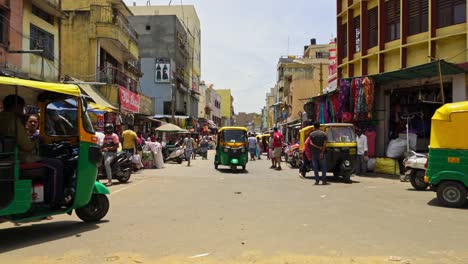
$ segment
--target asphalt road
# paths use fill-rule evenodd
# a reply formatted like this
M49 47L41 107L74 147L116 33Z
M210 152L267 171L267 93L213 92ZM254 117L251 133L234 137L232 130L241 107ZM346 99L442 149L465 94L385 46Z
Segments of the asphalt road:
M332 181L328 186L315 186L313 180L299 178L296 170L283 165L283 171L275 171L268 168L270 164L266 159L248 163L246 173L231 173L227 168L216 171L212 165L212 151L208 161L194 160L190 168L183 164L168 164L162 170L145 170L133 175L129 184L111 186L111 209L103 222L96 224L84 224L74 215L57 216L52 220L18 226L9 223L0 225L0 263L207 263L430 263L468 263L467 209L451 209L438 206L434 193L429 191L422 192L412 191L409 183L402 183L397 180L378 177L353 177L354 183L350 185Z

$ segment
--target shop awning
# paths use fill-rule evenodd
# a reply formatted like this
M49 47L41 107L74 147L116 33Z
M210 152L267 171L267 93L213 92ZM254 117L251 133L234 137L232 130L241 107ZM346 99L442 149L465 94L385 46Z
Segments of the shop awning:
M456 74L465 73L465 70L456 64L450 63L443 60L435 61L428 63L416 66L394 71L367 76L373 79L377 83L386 83L394 81L404 80L408 80L420 78L430 78L439 76L439 67L438 63L440 62L441 70L442 75L452 75Z
M81 89L83 91L89 96L90 96L93 101L98 105L101 107L106 108L108 108L114 110L118 110L118 108L113 105L93 87L91 85L87 84L78 84L78 85Z

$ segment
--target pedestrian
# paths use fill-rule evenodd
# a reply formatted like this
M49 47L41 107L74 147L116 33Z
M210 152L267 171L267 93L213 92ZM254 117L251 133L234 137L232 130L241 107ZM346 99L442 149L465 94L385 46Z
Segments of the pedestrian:
M277 165L273 168L277 170L282 170L281 165L281 157L283 141L283 135L279 132L277 127L274 128L273 139L273 145L272 143L273 149L273 157L275 160L275 164Z
M202 157L202 159L207 159L207 155L208 147L209 146L208 142L205 135L204 137L203 135L203 137L199 145L200 153Z
M271 168L274 168L276 166L275 159L273 157L273 152L272 154L273 148L273 140L271 134L268 140L268 157L266 157L270 160L271 159L272 164Z
M357 140L357 160L356 162L357 166L356 175L364 176L367 172L368 151L368 146L367 137L363 134L363 130L359 127L356 131L357 135L358 135Z
M322 175L322 184L327 185L326 171L327 172L325 153L326 145L328 138L325 132L320 129L320 124L321 123L317 122L313 124L315 129L309 136L310 140L310 144L312 152L312 162L314 170L315 180L315 185L318 185L320 181L319 174L319 169L321 169Z
M138 135L133 131L133 127L132 125L128 125L128 128L124 131L122 133L122 150L127 152L131 154L132 155L136 154L135 153L136 146L138 145Z
M249 133L248 142L248 148L250 155L250 160L253 161L255 160L256 151L257 147L257 141L253 134L251 133Z
M258 161L259 160L261 160L261 144L262 144L260 136L258 136L256 137L257 141L257 147L256 152Z
M115 157L120 142L119 141L119 137L114 132L114 126L111 124L106 124L105 127L105 135L104 142L102 148L102 150L104 158L104 164L106 172L106 175L108 179L108 184L107 182L106 186L111 186L112 184L112 169L110 164Z
M310 166L312 163L312 151L310 142L310 138L307 138L304 144L304 146L302 152L302 159L303 161L301 166L299 170L301 177L305 177L307 172L310 167Z
M194 146L195 142L193 138L192 139L190 132L185 139L183 143L182 147L185 147L185 156L188 163L187 167L188 166L190 166L191 156L194 149Z
M192 137L194 141L194 147L192 153L192 157L194 161L196 158L197 153L198 149L199 141L199 137L197 136L193 137Z

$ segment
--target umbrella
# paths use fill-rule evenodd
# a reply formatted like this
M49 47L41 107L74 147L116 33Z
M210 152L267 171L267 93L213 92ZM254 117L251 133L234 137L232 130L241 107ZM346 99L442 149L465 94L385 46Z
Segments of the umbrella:
M159 126L161 127L156 128L156 131L167 132L184 132L185 130L176 125L168 123L166 124Z

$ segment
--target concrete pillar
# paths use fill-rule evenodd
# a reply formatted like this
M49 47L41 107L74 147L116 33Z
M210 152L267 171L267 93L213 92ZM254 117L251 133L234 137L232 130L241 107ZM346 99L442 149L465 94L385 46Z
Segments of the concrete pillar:
M465 80L466 76L463 72L462 74L458 74L453 76L452 81L452 88L453 102L463 101L467 100L468 90L467 92L466 78Z
M375 155L379 157L383 157L385 156L387 136L388 132L388 124L389 118L388 114L390 109L390 96L384 94L384 87L376 87L376 93L375 102L377 118L378 122L377 121L376 134Z

